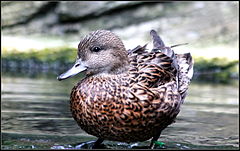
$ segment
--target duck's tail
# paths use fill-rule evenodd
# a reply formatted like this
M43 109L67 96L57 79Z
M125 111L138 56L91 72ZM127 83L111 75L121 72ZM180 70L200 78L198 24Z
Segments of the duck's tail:
M194 62L190 53L187 53L183 54L176 54L176 58L178 66L179 66L178 71L178 89L181 95L183 101L185 97L187 93L186 93L190 82L192 78L193 74L193 66Z

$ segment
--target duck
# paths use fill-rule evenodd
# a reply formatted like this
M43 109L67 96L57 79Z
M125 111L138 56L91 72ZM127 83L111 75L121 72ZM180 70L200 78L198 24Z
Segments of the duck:
M151 139L150 148L154 148L155 144L154 142L158 140L163 130L171 124L174 123L187 94L188 88L193 75L193 66L194 62L190 53L177 54L171 49L175 46L166 46L161 38L153 28L150 32L153 44L152 50L146 49L146 45L142 46L139 45L132 49L127 50L122 41L116 34L109 30L100 30L92 31L79 42L76 62L70 69L57 77L59 81L69 78L83 72L85 76L73 87L70 96L70 109L73 117L82 130L89 134L98 137L92 148L97 148L105 140L124 142L128 143L145 141Z

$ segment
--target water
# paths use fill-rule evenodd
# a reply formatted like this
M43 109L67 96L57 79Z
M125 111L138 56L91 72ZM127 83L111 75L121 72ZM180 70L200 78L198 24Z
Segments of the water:
M81 130L73 119L70 112L69 105L69 95L73 86L81 77L81 75L60 82L56 80L56 74L46 74L28 75L12 73L2 73L1 83L2 89L1 105L2 113L2 122L1 126L2 136L2 149L76 149L89 148L97 138L87 134ZM189 89L189 93L183 105L175 123L171 125L163 131L159 141L164 142L165 145L157 148L168 149L239 149L239 91L238 84L234 85L204 84L192 83ZM150 141L140 142L128 144L120 142L104 141L103 148L116 149L145 148L149 145Z

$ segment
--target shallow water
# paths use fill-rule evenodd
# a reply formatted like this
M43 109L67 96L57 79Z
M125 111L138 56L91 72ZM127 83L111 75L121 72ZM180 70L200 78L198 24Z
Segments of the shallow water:
M60 82L56 80L56 75L52 74L24 75L14 73L2 73L2 80L1 84L2 88L1 96L2 122L1 126L2 136L2 149L80 149L89 148L96 139L96 137L87 134L81 130L73 119L69 109L69 95L71 90L74 85L81 77L81 75ZM201 84L193 82L189 89L189 93L183 105L175 123L171 125L163 131L159 141L164 142L165 145L157 148L168 149L239 149L239 90L238 85ZM128 144L119 142L107 141L103 141L103 148L116 149L141 148L145 148L149 145L150 141L141 142Z

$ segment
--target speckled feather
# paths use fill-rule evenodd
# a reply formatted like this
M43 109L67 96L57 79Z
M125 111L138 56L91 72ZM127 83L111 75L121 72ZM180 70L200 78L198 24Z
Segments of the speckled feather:
M145 51L145 46L139 46L134 49L128 51L127 62L129 63L123 71L115 73L107 73L89 74L76 85L72 90L70 100L70 106L73 117L81 128L88 133L102 139L126 142L131 142L144 141L149 139L172 123L173 123L180 110L180 105L183 103L191 77L188 77L188 73L192 68L193 63L190 54L181 54L183 55L173 54L174 57L169 56L165 53L161 52L160 49L149 52ZM86 52L81 52L81 49L92 42L91 36L99 32L96 32L86 37L80 42L79 57L86 60ZM177 66L173 65L174 58L177 63ZM152 40L156 43L155 39Z

